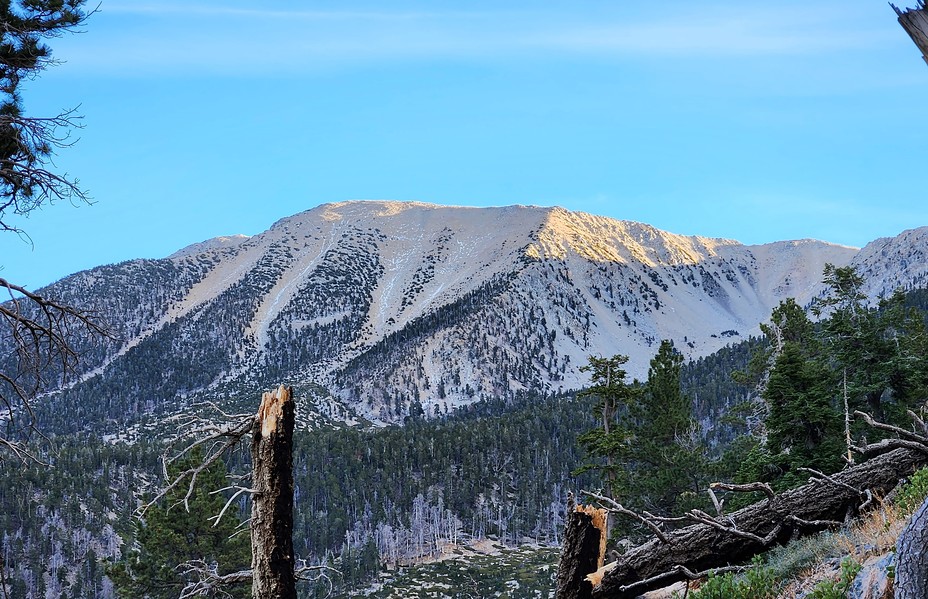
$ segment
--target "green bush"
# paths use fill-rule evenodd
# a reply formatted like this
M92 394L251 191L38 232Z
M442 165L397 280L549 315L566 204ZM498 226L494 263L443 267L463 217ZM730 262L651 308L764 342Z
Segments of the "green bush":
M841 562L841 569L839 581L823 581L816 585L807 597L810 599L843 599L847 597L847 593L851 585L861 568L861 565L851 558L847 558Z
M706 582L695 592L688 596L692 599L775 599L782 584L772 569L764 565L760 557L755 557L751 568L742 573L729 573L717 576L710 574Z
M804 570L827 559L843 556L846 552L838 546L838 539L834 532L828 531L823 531L790 542L786 545L775 547L764 554L764 560L768 569L772 570L777 577L782 580L790 580L795 578Z
M928 495L928 467L919 470L911 476L908 483L900 490L895 499L895 504L899 507L906 513L912 513L918 508Z

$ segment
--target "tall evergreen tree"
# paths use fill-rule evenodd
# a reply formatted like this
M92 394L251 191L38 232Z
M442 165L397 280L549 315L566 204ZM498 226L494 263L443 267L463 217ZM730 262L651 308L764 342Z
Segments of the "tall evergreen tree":
M110 565L107 572L121 597L143 599L174 599L189 581L176 566L188 561L200 560L211 566L217 566L220 575L250 568L251 561L250 541L247 534L235 534L239 522L230 508L216 525L212 519L220 513L226 501L222 495L212 491L226 487L226 466L218 460L214 465L200 475L193 493L188 502L189 510L185 509L183 503L187 488L182 484L166 496L162 504L150 507L143 521L137 522L135 540L122 561ZM168 473L170 478L203 461L200 452L192 452L188 457L172 466ZM250 598L250 588L245 584L241 587L225 589L229 597Z
M833 369L846 381L849 410L864 410L879 419L902 425L907 422L906 410L914 408L924 397L928 359L924 320L914 309L905 307L905 297L901 290L881 300L876 308L869 306L863 291L864 280L853 267L839 267L829 264L825 267L823 280L829 288L828 294L813 308L814 313L828 317L822 322L821 337Z
M681 383L682 354L675 349L671 341L663 339L657 353L650 363L647 382L636 410L636 438L632 455L635 465L636 486L644 504L650 511L669 516L682 507L689 507L705 482L707 464L705 447L693 414L692 400L683 393Z
M769 323L760 325L769 342L768 348L753 360L753 379L760 382L759 389L765 405L764 435L760 442L744 460L738 476L742 481L765 480L784 488L805 481L796 468L807 467L827 472L838 469L852 437L864 431L862 425L851 426L853 412L861 409L879 419L902 425L906 420L906 410L915 408L928 389L928 336L923 318L912 308L906 306L905 296L899 291L875 307L868 305L862 276L852 267L837 267L827 264L822 275L828 291L813 304L812 312L822 320L814 324L792 298L782 302L773 312Z
M625 495L629 469L627 464L632 433L629 427L628 415L639 394L637 382L631 385L626 381L627 373L623 367L628 362L628 356L616 355L609 358L589 357L589 364L580 368L582 372L590 372L591 385L577 394L579 398L592 397L597 400L594 409L599 425L581 435L578 440L589 456L595 460L580 467L577 473L593 470L601 471L608 491L617 497Z
M601 420L600 426L582 435L580 440L589 455L603 461L584 469L597 469L603 472L605 485L613 495L629 506L669 515L677 509L705 503L695 497L704 483L707 461L704 447L693 414L691 400L682 392L680 375L683 358L670 341L664 340L650 365L648 381L643 386L636 381L629 386L625 381L625 371L618 368L628 359L623 355L609 359L591 358L587 370L593 372L592 385L580 394L600 398L596 408ZM631 533L631 528L621 528L623 533Z
M28 115L24 108L21 83L35 78L53 62L51 49L44 41L74 30L89 16L83 8L85 0L2 0L0 4L0 231L24 235L19 223L33 211L57 200L87 201L87 196L74 179L56 171L53 156L56 150L71 145L70 129L77 125L73 110L66 110L54 116L39 117ZM104 333L96 315L43 297L24 287L0 277L0 293L16 301L0 303L0 406L8 414L22 414L22 418L11 419L0 434L0 448L22 458L35 458L22 442L36 426L31 403L34 397L46 390L49 382L73 369L79 355L71 345L85 331L91 335Z

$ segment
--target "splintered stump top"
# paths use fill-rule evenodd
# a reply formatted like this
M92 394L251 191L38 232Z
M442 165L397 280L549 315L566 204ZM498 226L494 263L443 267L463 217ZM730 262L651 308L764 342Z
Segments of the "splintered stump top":
M292 400L292 388L281 384L276 390L265 392L262 397L262 401L257 414L257 421L260 425L261 429L261 436L266 437L273 433L277 430L279 421L284 417L284 409L286 404ZM290 406L292 410L292 404Z
M608 515L606 510L588 506L577 506L567 514L567 524L565 532L564 547L559 565L557 578L556 599L590 599L594 581L589 579L603 564L607 538L606 524Z

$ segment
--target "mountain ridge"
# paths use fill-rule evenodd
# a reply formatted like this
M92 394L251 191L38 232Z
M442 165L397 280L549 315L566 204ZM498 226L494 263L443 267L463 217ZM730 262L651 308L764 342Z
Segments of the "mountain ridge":
M82 271L49 286L44 292L78 305L93 303L118 326L119 343L84 346L88 367L71 389L77 398L125 373L161 367L127 393L129 403L144 397L148 412L171 411L191 395L219 398L232 389L256 388L279 380L320 385L347 408L375 422L398 422L418 411L434 417L480 399L527 392L557 393L581 387L586 379L579 370L589 354L629 354L629 373L641 377L659 339L670 338L690 359L710 354L732 340L753 335L778 301L792 296L805 305L822 292L821 275L825 263L860 266L873 299L891 288L920 286L928 273L928 228L913 229L858 249L814 240L798 240L748 246L729 239L677 235L646 225L553 207L523 206L480 208L388 201L352 201L327 204L281 219L259 235L222 237L185 247L165 259L134 261Z

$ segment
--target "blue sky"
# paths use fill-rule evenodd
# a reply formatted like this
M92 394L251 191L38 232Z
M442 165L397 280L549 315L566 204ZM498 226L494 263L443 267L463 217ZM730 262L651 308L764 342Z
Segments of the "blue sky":
M276 220L326 202L354 199L395 199L475 206L519 204L553 205L647 223L677 233L733 238L748 243L811 237L854 246L928 223L925 156L928 67L882 0L748 2L653 0L606 1L318 2L175 0L105 0L81 33L50 41L60 63L26 86L26 111L38 117L79 105L85 121L79 142L56 157L57 168L78 177L94 198L92 207L56 204L15 222L31 236L32 245L12 235L0 236L0 276L36 288L77 270L138 257L161 257L191 243L220 235L261 233Z

